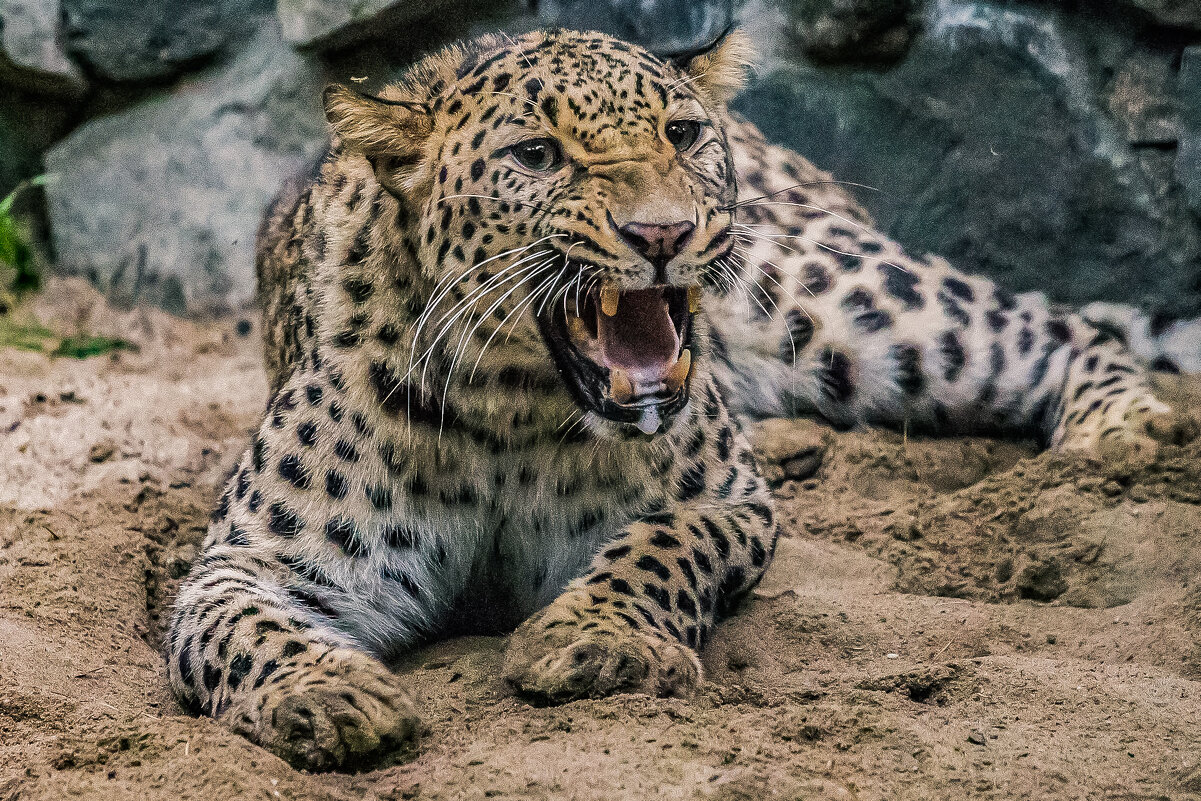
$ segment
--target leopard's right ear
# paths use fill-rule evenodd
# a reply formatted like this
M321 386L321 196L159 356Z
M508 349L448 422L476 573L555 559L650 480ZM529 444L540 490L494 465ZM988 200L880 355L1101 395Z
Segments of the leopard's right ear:
M398 190L405 176L420 162L425 144L433 129L433 114L425 103L379 97L361 93L343 85L333 84L324 89L323 99L326 117L343 147L366 157L375 170L377 178L385 188L394 193Z

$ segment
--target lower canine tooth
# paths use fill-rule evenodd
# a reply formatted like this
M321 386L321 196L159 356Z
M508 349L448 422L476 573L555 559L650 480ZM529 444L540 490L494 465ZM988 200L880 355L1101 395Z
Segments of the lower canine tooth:
M569 315L567 317L567 324L569 336L575 340L582 340L588 337L587 327L581 318Z
M617 312L619 303L619 292L615 283L610 281L605 281L602 285L600 292L601 309L604 314L609 317L615 316Z
M687 288L687 292L688 308L690 313L695 313L699 310L702 291L699 286L694 285Z
M618 403L626 403L633 397L634 391L633 385L631 380L627 373L619 368L611 368L610 373L610 395L613 400Z
M669 390L674 392L682 386L688 377L691 367L691 353L689 349L684 349L681 354L678 360L664 379L664 382Z

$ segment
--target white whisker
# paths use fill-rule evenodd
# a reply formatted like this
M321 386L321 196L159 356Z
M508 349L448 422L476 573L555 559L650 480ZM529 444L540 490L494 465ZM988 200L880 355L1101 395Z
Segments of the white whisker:
M866 189L875 192L881 193L884 191L876 187L856 182L827 179L821 179L794 184L779 190L763 195L736 202L730 206L720 208L719 211L731 211L746 205L753 205L758 201L764 200L795 189L824 185L843 185Z
M509 319L529 305L529 300L537 298L537 290L533 290L526 298L521 299L507 315L499 323L481 348L468 379L469 384L472 379L487 349ZM552 258L540 263L523 281L523 283L539 275L541 271L553 265L556 258ZM492 311L491 307L472 330L472 334ZM506 299L521 285L508 291L493 308ZM452 364L452 373L454 365Z
M787 247L773 240L781 238L791 238L802 239L830 252L851 257L866 259L874 259L878 257L867 254L842 251L818 240L798 234L784 233L780 227L773 224L757 224L761 226L770 227L782 232L774 235L756 231L746 224L737 223L733 225L748 229L745 233L756 235L782 248ZM885 259L879 259L880 263L885 264L905 273L911 273L908 269Z
M528 265L500 280L492 281L486 291L478 291L470 295L459 304L460 308L450 320L442 326L430 347L423 356L427 364L422 373L422 387L430 361L430 357L436 345L464 315L469 315L484 297L508 283L514 283L513 288L509 290L480 316L480 323L501 303L515 291L521 287L523 279L542 265ZM528 256L522 261L530 261L546 255L545 251L536 256Z

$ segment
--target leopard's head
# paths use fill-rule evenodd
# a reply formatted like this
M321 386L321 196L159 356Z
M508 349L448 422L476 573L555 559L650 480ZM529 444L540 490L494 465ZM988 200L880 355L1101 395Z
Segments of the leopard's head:
M689 401L692 379L702 360L696 314L707 291L722 284L721 261L733 247L731 208L736 194L731 154L723 128L724 104L741 86L750 51L743 34L734 31L701 51L665 58L603 34L553 30L511 38L488 36L426 58L377 98L337 85L326 90L325 106L341 148L368 159L380 184L411 213L401 214L407 248L415 253L430 293L419 323L423 340L443 349L452 365L456 348L472 349L457 362L469 366L484 347L525 348L526 356L552 362L593 428L661 432Z

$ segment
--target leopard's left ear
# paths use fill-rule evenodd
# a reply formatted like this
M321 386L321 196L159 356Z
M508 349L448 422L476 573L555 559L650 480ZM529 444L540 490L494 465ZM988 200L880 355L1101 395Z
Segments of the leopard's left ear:
M728 102L744 87L748 71L754 61L755 52L748 36L740 29L728 28L715 41L695 50L668 55L669 60L692 78L692 84L718 103Z

